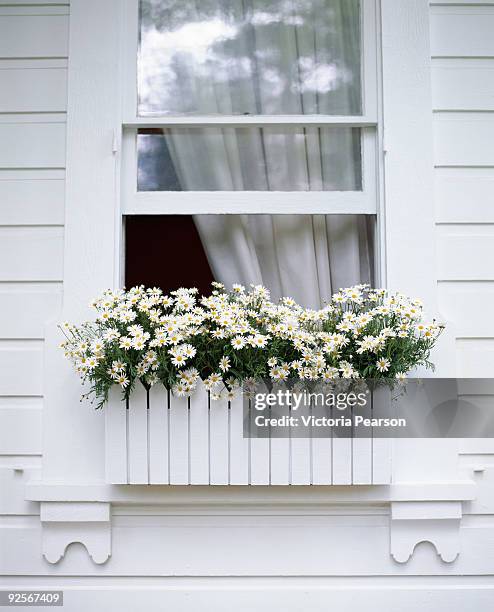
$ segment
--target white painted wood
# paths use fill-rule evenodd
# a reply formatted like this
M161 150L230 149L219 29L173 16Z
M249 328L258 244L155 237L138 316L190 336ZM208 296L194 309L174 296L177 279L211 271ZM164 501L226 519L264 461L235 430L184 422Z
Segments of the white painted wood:
M14 180L0 180L0 225L61 225L64 221L64 181L60 179L50 179L44 180L28 179L20 176Z
M290 484L290 463L291 441L288 437L279 438L275 437L271 437L270 444L270 485L286 485Z
M433 189L433 161L429 21L429 8L427 0L381 0L382 28L382 74L385 144L385 233L386 270L383 276L388 288L399 290L410 295L420 295L430 310L435 311L436 295L436 282L434 266L435 252ZM415 246L420 236L420 250ZM404 117L411 118L405 122Z
M494 320L492 316L494 309L494 281L470 281L466 282L450 281L445 281L438 283L438 290L439 310L445 319L454 323L457 337L494 337Z
M129 481L128 466L128 442L129 412L126 401L122 401L122 397L121 390L115 387L110 390L108 404L104 407L105 413L106 481L113 484L125 484Z
M492 265L494 254L494 227L489 225L453 225L439 227L437 240L438 248L438 278L442 280L494 280L494 269Z
M33 515L35 516L39 514L39 505L35 502L25 500L25 486L28 481L40 478L40 468L35 466L29 467L19 466L15 469L4 467L0 467L0 489L3 493L0 497L0 516L20 516Z
M62 288L61 283L0 283L0 299L2 314L0 318L0 338L7 339L42 339L44 335L44 324L59 311L62 299Z
M57 281L62 279L63 249L63 229L58 227L39 227L33 228L11 227L13 228L4 227L0 229L0 281Z
M13 396L40 396L43 392L43 345L41 341L13 341L5 340L0 342L0 395Z
M20 69L0 70L0 112L18 113L23 112L62 112L66 110L67 96L67 70L63 68L41 69Z
M152 387L149 391L149 484L169 484L169 427L168 392L162 385L158 384Z
M189 414L188 399L176 397L170 394L169 409L169 458L170 484L181 485L189 484Z
M436 113L434 117L434 161L436 166L494 166L494 152L492 148L492 141L494 137L494 123L489 116L481 113Z
M149 480L149 455L148 446L149 442L148 417L149 417L148 406L147 391L141 383L137 382L136 387L129 400L128 415L128 438L129 482L136 484L148 484Z
M392 466L393 444L392 439L384 438L374 438L372 441L372 484L377 485L384 485L392 483Z
M332 437L328 431L328 437L320 438L314 437L312 440L312 484L319 485L328 484L332 482Z
M456 110L469 111L478 110L483 111L494 110L494 96L491 85L494 80L494 59L464 59L454 58L434 60L432 64L431 74L432 78L433 110Z
M1 16L0 21L0 58L15 58L38 57L42 58L53 57L66 57L68 53L68 16L49 15L51 16Z
M249 483L249 439L244 436L244 402L243 395L239 394L235 399L230 402L230 443L229 454L230 476L230 484L235 485L245 485Z
M15 402L11 400L5 403L0 402L0 453L7 455L37 455L41 453L42 447L42 399L34 397L32 398L22 398L23 402Z
M270 485L270 442L269 438L257 438L251 437L249 440L249 483L253 485ZM249 410L249 434L255 431L254 427L255 419L257 413L252 404L252 401L249 401L250 405Z
M430 16L431 38L431 56L436 57L494 57L494 41L492 35L494 24L494 6L475 7L471 6L462 7L458 6L432 7Z
M358 115L354 116L348 115L339 116L335 115L256 115L248 116L223 114L219 115L149 115L143 117L124 119L123 127L129 129L153 128L170 126L179 127L200 127L204 126L213 127L223 126L234 127L242 127L249 126L253 127L286 125L313 126L344 125L350 127L375 127L377 123L377 116Z
M435 168L435 193L436 219L438 223L494 223L494 168Z
M302 438L292 437L290 441L291 452L290 473L290 484L294 485L307 484L311 484L311 438Z
M332 441L332 484L337 485L347 485L352 484L352 466L353 444L352 438L348 437L349 438L338 437L335 435Z
M124 214L188 214L211 214L300 214L302 200L304 214L376 214L375 198L369 193L354 191L343 192L319 191L306 192L244 191L230 192L212 191L208 192L193 191L189 192L140 192L129 195L123 194Z
M210 453L209 430L209 396L202 382L199 382L197 389L190 399L190 484L205 485L209 484L210 474L209 459ZM226 462L228 465L228 457Z
M65 125L61 123L18 123L14 124L0 124L0 140L2 144L0 151L0 168L63 168L65 164Z
M209 448L210 470L210 485L225 485L229 484L229 448L230 444L229 433L229 404L227 400L223 400L215 401L211 400L209 406Z
M462 339L457 340L457 355L459 374L464 377L491 378L494 367L494 339L490 338Z
M352 484L359 485L365 485L372 484L372 477L373 467L372 463L373 459L373 440L369 437L353 437L352 458Z

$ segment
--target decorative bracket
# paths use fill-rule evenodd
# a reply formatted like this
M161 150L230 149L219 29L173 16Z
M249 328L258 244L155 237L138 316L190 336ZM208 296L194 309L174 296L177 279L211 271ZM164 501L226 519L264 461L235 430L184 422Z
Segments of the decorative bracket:
M435 548L438 554L444 562L451 563L457 558L460 548L460 540L459 535L462 510L460 501L405 501L401 502L391 502L391 521L390 526L391 554L398 563L406 563L412 555L417 544L421 542L430 542Z
M40 514L42 525L42 544L43 554L47 561L53 564L58 562L64 557L67 547L72 543L81 543L87 550L94 563L99 564L105 563L111 554L111 542L110 503L102 502L41 502Z

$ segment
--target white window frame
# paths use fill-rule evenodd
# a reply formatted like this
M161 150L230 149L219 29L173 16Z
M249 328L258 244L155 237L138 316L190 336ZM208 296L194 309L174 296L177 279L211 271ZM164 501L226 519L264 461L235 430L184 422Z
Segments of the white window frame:
M123 77L123 133L122 214L292 214L296 213L317 214L378 214L378 192L377 135L379 101L378 96L378 60L376 0L361 0L362 64L362 114L353 116L317 115L196 115L190 116L149 113L145 117L137 115L138 0L125 0L122 55ZM361 128L362 191L195 191L191 192L163 191L137 191L137 167L136 132L138 128L193 127L264 127L273 125L290 127L317 126L321 127L340 126Z

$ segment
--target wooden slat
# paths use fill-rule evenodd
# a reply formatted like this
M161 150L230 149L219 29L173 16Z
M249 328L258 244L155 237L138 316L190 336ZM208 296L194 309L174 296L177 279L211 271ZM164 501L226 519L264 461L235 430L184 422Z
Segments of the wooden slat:
M0 57L5 58L48 57L66 57L68 53L68 16L49 15L51 16L1 16L0 21Z
M63 68L54 68L52 69L22 69L0 70L0 112L18 113L23 112L62 112L66 111L67 93L67 70Z
M494 110L494 97L492 85L494 81L494 60L453 59L432 61L432 80L433 110L460 110L469 111L478 110L485 111Z
M126 484L128 481L127 464L127 454L128 450L127 441L127 426L128 412L126 402L122 400L121 390L115 386L110 392L108 404L104 407L105 413L105 446L106 468L106 481L112 484Z
M149 480L150 484L168 484L169 480L169 457L168 434L168 391L160 384L156 384L149 390Z
M332 440L333 434L332 427L317 428L317 434L312 439L312 484L319 485L324 485L331 484L332 478ZM325 416L331 418L332 414L332 410L321 410L315 407L314 415L317 417ZM318 434L324 437L318 437Z
M209 398L208 393L204 387L203 383L199 380L196 392L190 397L190 478L191 484L204 485L209 484Z
M128 418L128 434L129 476L129 482L132 484L148 484L149 480L148 465L149 458L148 451L148 423L147 392L141 383L137 382L135 389L131 396L129 401Z
M494 339L461 339L457 341L457 352L458 374L460 376L476 378L491 378L494 370Z
M229 478L229 410L228 401L224 400L214 401L210 401L209 418L209 444L210 466L210 484L215 485L224 485L228 484Z
M229 451L230 455L229 459L230 467L230 484L235 485L244 485L248 484L249 474L249 439L244 436L244 414L243 397L240 393L235 399L230 402L230 447Z
M0 339L40 339L44 337L44 326L47 321L55 317L60 311L62 299L62 283L0 283L0 300L2 312L0 319Z
M65 123L5 123L0 125L0 141L3 145L0 149L0 168L65 168Z
M361 437L355 436L353 440L352 453L352 484L359 485L366 485L372 483L372 469L373 441L371 437Z
M0 180L0 225L62 225L64 221L64 191L65 187L64 180L57 179L43 180L26 179L21 177L17 180Z
M435 189L434 198L436 209L436 221L440 223L494 223L494 169L488 168L435 168Z
M456 337L494 337L494 319L492 315L494 311L494 282L477 282L473 281L465 282L450 281L438 283L438 305L441 315L445 320L454 324Z
M494 57L494 38L491 34L494 30L494 7L434 7L431 11L430 21L431 33L431 56L442 57Z
M291 437L291 458L290 481L291 485L307 485L311 483L311 438L303 438Z
M437 242L438 264L438 279L443 280L494 280L494 268L492 264L494 257L494 228L490 226L446 226L440 229Z
M169 458L170 480L170 484L183 485L189 484L189 418L188 399L184 398L176 397L170 394L169 415L169 443L170 453Z
M20 398L23 400L22 405L2 405L0 408L0 454L11 455L37 455L42 453L42 398Z
M494 166L494 149L492 145L494 137L494 123L489 116L479 113L465 113L461 114L437 113L434 120L434 162L436 166Z
M43 389L43 345L41 341L0 341L0 395L14 396L17 395L42 395Z
M62 280L63 270L63 228L55 227L37 227L33 228L5 227L0 229L0 281L57 281Z
M275 485L286 485L290 484L290 440L288 437L284 438L278 438L272 437L270 445L270 484Z
M353 443L351 437L346 438L335 435L334 434L332 442L332 467L333 471L332 476L332 484L337 485L346 485L352 483L352 447Z
M250 463L249 474L250 484L255 485L266 485L270 484L270 440L267 438L258 438L252 437L249 439L250 447ZM250 431L251 435L255 431L254 422L257 412L252 405L252 401L250 401L250 406L249 410L250 416Z

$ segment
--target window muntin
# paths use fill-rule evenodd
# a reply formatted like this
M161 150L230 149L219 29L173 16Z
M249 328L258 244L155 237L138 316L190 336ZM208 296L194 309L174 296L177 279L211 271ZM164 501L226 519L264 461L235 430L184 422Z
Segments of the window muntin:
M317 114L332 115L360 115L362 111L362 70L361 1L355 0L233 0L227 2L208 0L193 2L187 0L141 0L139 13L138 86L138 116L154 114L301 115Z

